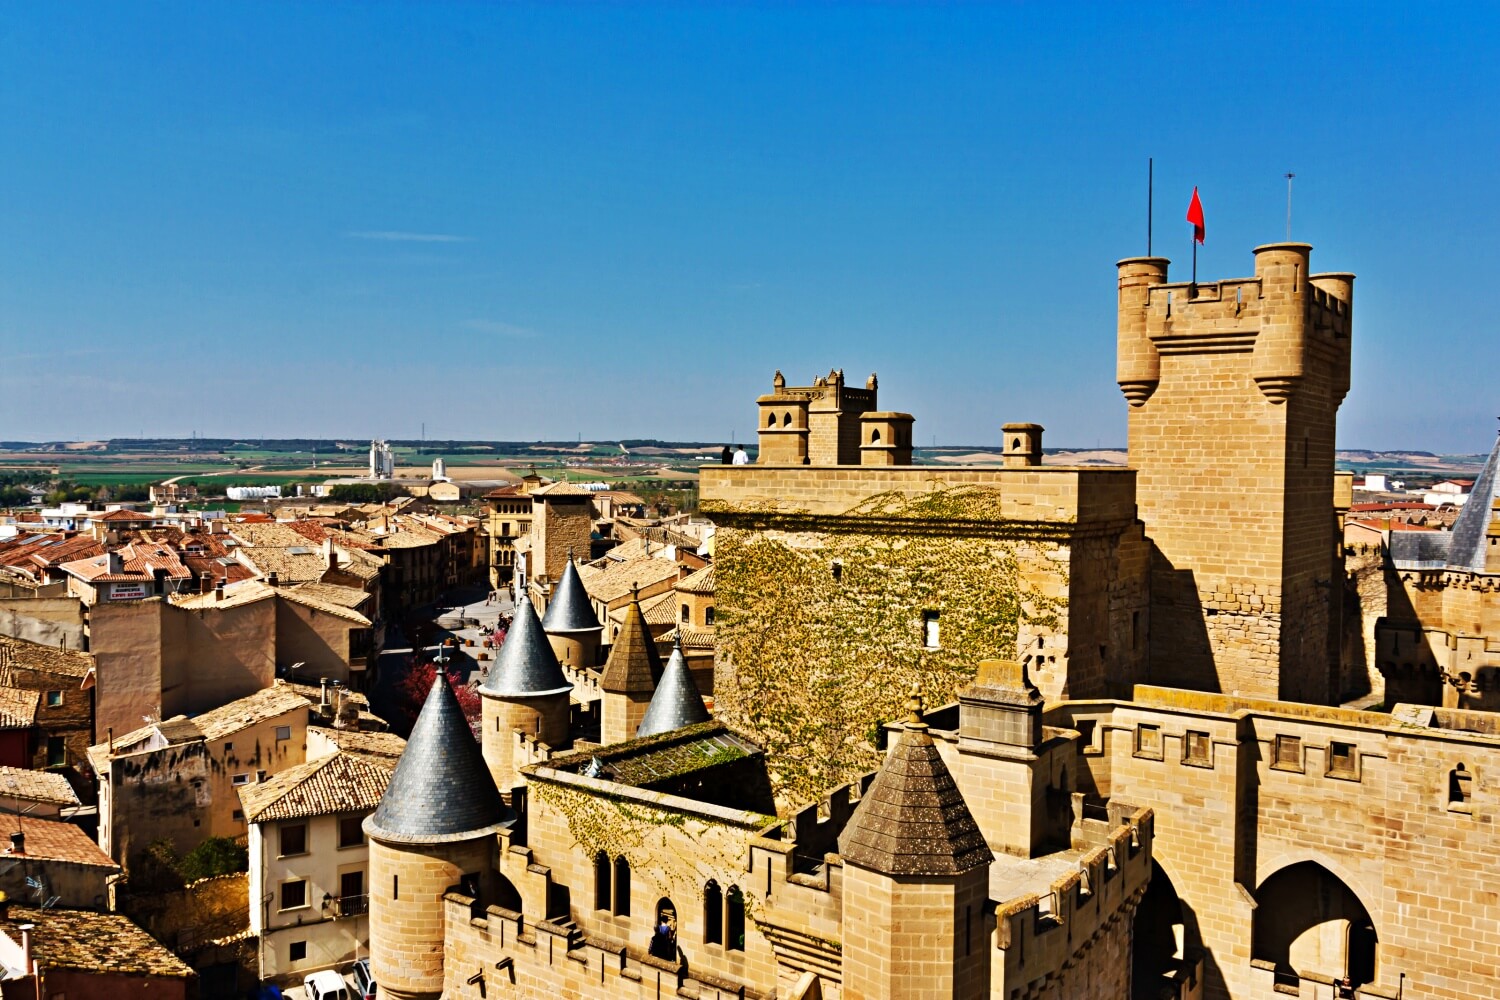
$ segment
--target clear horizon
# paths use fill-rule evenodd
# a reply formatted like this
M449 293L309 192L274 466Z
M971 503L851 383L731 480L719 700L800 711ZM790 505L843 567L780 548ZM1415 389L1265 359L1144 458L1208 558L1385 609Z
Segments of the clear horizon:
M1484 454L1495 442L1494 325L1482 294L1495 268L1500 201L1489 181L1500 149L1500 73L1489 51L1499 15L1488 6L1059 6L191 5L18 5L0 32L0 193L0 438L84 441L110 437L419 438L485 440L750 439L755 401L779 368L794 385L836 366L858 379L879 371L882 407L914 412L918 441L997 442L1004 421L1043 423L1048 447L1119 447L1127 410L1114 381L1114 261L1145 252L1147 156L1155 157L1154 251L1186 277L1191 227L1182 219L1195 184L1207 213L1200 281L1250 274L1252 247L1286 238L1286 171L1296 172L1291 238L1314 244L1313 268L1356 272L1353 387L1340 415L1339 448Z

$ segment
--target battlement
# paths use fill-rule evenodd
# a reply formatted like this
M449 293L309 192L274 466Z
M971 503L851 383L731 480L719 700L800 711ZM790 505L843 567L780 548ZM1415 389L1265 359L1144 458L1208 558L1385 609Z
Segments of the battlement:
M757 398L760 462L796 465L858 464L861 460L861 416L877 411L878 378L872 372L864 388L846 386L842 369L831 369L827 376L817 376L809 386L788 387L781 371L775 372L771 393ZM909 462L911 417L905 414L889 414L904 418L903 428L907 438L904 462Z
M1251 353L1253 378L1272 404L1285 403L1313 366L1329 368L1339 386L1340 397L1347 391L1354 275L1343 272L1310 274L1310 244L1278 243L1255 248L1255 276L1209 282L1169 282L1167 258L1129 258L1119 262L1119 350L1117 380L1131 407L1141 406L1154 393L1161 377L1160 364L1162 355Z

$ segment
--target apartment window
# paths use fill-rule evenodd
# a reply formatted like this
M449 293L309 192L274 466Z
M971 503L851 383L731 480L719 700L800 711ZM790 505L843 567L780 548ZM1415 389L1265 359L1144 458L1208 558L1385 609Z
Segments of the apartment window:
M922 612L923 638L923 646L928 649L940 649L939 612L932 610Z
M1135 754L1139 756L1160 759L1162 754L1162 748L1160 726L1148 724L1140 724L1136 730L1136 741Z
M687 604L681 604L680 619L683 624L690 624L690 606Z
M66 764L66 750L63 738L59 737L47 737L46 750L47 763L49 767L59 767Z
M307 883L305 879L298 879L281 883L280 898L280 910L286 910L307 907Z
M704 626L713 626L715 623L715 610L713 606L710 606L705 609L704 618Z
M275 732L275 738L279 741L291 740L291 726L277 726Z
M226 742L224 745L224 752L232 752L234 748L234 744L231 742Z
M242 773L234 774L232 778L232 784L236 786L246 785L249 781L249 775L247 771L246 773Z
M45 695L45 703L47 707L59 707L63 705L63 693L59 690L47 691Z
M232 819L236 822L244 822L244 815L242 810L234 810L232 813Z
M307 826L303 823L282 825L279 832L280 844L280 855L284 857L298 855L307 853Z
M1188 730L1185 735L1183 746L1183 762L1190 765L1205 766L1212 765L1212 740L1207 732Z
M1342 777L1357 777L1357 756L1354 744L1334 741L1329 744L1327 763L1327 774Z
M288 953L288 958L290 962L296 962L305 960L307 956L307 941L294 941L289 944Z
M1295 736L1280 735L1275 738L1273 754L1273 767L1280 769L1301 771L1303 767L1303 757L1301 739Z
M339 832L338 847L343 848L357 847L364 845L364 837L362 827L362 816L347 816L339 818Z

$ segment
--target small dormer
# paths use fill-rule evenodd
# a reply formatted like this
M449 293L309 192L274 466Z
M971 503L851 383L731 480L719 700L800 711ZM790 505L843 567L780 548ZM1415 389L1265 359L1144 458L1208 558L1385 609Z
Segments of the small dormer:
M908 413L885 411L874 411L860 414L860 456L862 466L904 466L912 464L912 432L914 417Z
M1042 435L1044 428L1040 425L1032 423L1009 423L1002 426L1003 444L1003 465L1007 468L1014 468L1040 466L1042 462Z

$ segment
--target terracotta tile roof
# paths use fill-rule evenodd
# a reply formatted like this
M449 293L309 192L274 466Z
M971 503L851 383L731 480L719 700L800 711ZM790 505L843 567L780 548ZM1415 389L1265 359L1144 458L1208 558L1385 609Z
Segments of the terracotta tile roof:
M188 579L191 575L175 550L162 543L134 542L116 549L120 571L111 573L109 553L61 564L58 568L87 582L131 582L152 580L156 570L165 570L168 579L179 580Z
M640 606L647 625L673 624L677 619L677 611L678 603L674 592L670 591L641 601ZM627 604L609 611L609 617L614 623L623 624L631 606Z
M340 752L285 769L267 781L241 787L239 793L247 821L257 823L334 814L371 811L378 805L397 763L396 759Z
M684 650L712 650L716 648L715 630L706 628L679 625L676 629L660 637L663 642L680 641Z
M15 669L28 670L82 680L94 666L94 660L90 654L32 642L7 636L0 636L0 684L13 684L12 676Z
M332 743L345 753L369 756L387 757L392 759L399 758L405 747L406 741L394 733L378 733L309 726L309 733L317 733Z
M190 979L196 975L191 968L137 925L121 914L106 914L80 910L52 909L45 910L12 905L0 920L0 930L18 945L21 939L20 925L35 924L32 934L33 957L43 969L68 969L89 972Z
M559 481L531 490L531 495L547 498L562 497L588 497L593 495L593 491L587 490L567 482Z
M715 588L715 572L713 564L695 572L678 582L675 588L678 592L713 595Z
M223 586L223 598L219 599L215 590L201 593L171 595L167 600L175 606L191 610L226 609L244 606L274 597L278 589L258 579L250 579Z
M520 484L511 484L493 489L482 495L481 499L497 499L512 498L526 495L523 490Z
M276 574L280 583L314 582L321 579L328 567L324 554L299 536L300 544L287 547L271 547L259 546L236 549L235 557L265 577Z
M203 734L196 724L185 716L175 716L160 722L150 723L126 734L115 737L112 743L101 743L88 747L87 754L96 771L103 771L109 764L111 750L117 756L203 740Z
M309 583L279 588L279 594L282 598L318 611L340 617L360 626L370 626L372 621L355 608L370 599L370 595L364 591L330 584Z
M612 564L601 570L591 565L580 568L580 575L591 597L602 602L611 603L629 595L634 587L647 587L665 580L675 580L679 571L676 563L669 560L650 557L642 557Z
M111 523L150 521L155 520L152 515L124 509L116 509L100 514L90 514L87 520Z
M212 741L301 708L308 709L312 704L300 694L281 685L276 685L194 717L192 721L202 733L205 739Z
M1406 510L1422 510L1429 511L1438 509L1434 505L1417 502L1391 502L1389 503L1370 503L1354 504L1348 509L1352 512L1365 513L1383 511Z
M240 541L243 546L257 548L263 547L282 548L294 546L306 546L309 539L288 524L276 523L246 523L240 522L229 525L229 534Z
M0 728L9 730L30 728L35 725L37 708L41 697L40 692L23 690L7 687L0 687Z
M16 824L25 837L24 846L25 857L45 861L55 861L118 870L119 866L79 827L67 822L26 815L3 817L4 825L12 832L11 824ZM0 853L0 860L18 857L8 849Z
M183 561L193 575L194 579L200 579L207 573L215 583L233 584L254 578L256 573L250 568L237 560L220 556L205 555L201 556L185 555Z
M60 806L77 806L81 804L75 791L65 776L59 773L4 766L0 766L0 800L14 799Z

